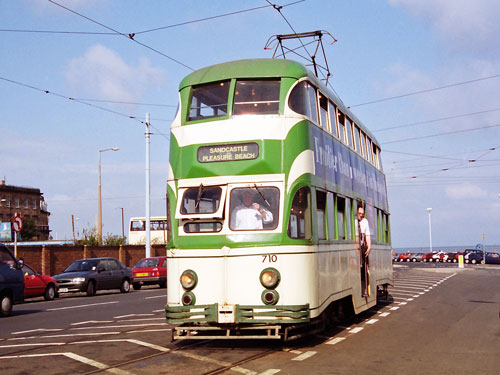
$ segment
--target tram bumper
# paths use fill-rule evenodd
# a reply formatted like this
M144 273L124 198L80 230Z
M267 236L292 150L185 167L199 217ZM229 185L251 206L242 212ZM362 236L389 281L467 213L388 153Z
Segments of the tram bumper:
M225 305L216 303L207 305L179 306L178 305L165 307L167 323L198 323L221 324L259 324L263 323L270 324L289 324L308 323L310 320L310 313L309 304L301 305L266 306L246 305Z

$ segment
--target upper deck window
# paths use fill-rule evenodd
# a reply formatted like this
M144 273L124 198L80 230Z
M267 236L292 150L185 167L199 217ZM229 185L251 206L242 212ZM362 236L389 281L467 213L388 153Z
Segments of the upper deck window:
M234 98L234 107L233 111L234 115L253 114L278 114L279 110L280 86L280 80L238 80L236 83L236 88Z
M316 88L306 81L303 81L296 85L290 95L289 101L289 105L291 109L298 113L302 114L310 118L313 122L318 123L318 114L316 94Z
M230 81L222 81L214 83L200 85L192 88L192 95L190 103L190 110L188 118L188 121L192 121L218 117L222 117L227 115L227 107L229 91Z

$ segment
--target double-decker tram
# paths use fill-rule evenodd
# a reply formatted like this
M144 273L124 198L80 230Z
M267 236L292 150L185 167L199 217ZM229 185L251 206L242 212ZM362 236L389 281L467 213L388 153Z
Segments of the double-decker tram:
M348 307L356 314L376 305L377 293L393 283L388 206L385 177L382 171L379 144L369 131L319 79L302 64L289 60L255 59L223 63L195 71L183 79L179 88L180 106L171 128L169 177L167 183L168 211L171 234L167 247L168 283L166 313L167 323L177 323L173 333L174 339L227 338L271 338L288 340L298 337L305 328L319 327L333 314ZM364 206L371 231L372 247L369 257L369 295L363 294L359 249L356 240L355 212L359 206Z

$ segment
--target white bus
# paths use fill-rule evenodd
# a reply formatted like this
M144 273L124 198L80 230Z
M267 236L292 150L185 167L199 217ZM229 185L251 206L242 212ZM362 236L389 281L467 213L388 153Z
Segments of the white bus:
M129 230L129 244L134 245L145 244L146 240L145 238L146 230L146 217L133 217L130 219ZM151 244L166 244L167 240L167 221L166 217L150 217L150 228Z

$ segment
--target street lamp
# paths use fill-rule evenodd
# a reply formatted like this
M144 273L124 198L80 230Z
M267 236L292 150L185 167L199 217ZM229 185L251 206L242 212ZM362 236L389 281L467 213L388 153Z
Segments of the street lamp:
M427 208L428 215L429 221L429 233L430 253L432 253L432 242L431 225L431 214L432 208Z
M100 150L98 150L98 229L97 227L98 244L101 245L102 243L102 212L101 189L101 152L110 151L118 151L120 147L111 147L113 148L108 148Z

